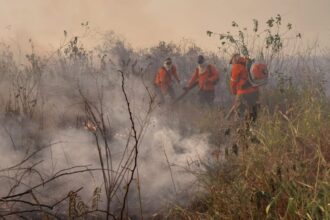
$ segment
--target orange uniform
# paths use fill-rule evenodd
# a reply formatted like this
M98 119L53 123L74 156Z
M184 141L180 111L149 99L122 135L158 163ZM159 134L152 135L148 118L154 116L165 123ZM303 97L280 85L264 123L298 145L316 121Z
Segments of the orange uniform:
M205 69L205 71L201 73L199 72L199 68L196 68L196 69L191 79L188 84L189 89L190 88L191 88L197 81L200 89L200 90L207 91L214 91L216 82L219 80L219 74L217 70L214 66L209 64Z
M165 96L168 92L173 83L173 77L178 81L176 82L180 82L180 79L177 73L175 64L171 66L170 70L166 70L166 68L165 67L161 67L158 71L156 75L155 84L160 87L160 89Z
M248 77L248 71L246 68L246 61L245 59L241 57L236 64L232 64L231 83L230 82L231 88L231 92L238 95L254 93L254 92L258 92L258 87L255 87L250 84Z

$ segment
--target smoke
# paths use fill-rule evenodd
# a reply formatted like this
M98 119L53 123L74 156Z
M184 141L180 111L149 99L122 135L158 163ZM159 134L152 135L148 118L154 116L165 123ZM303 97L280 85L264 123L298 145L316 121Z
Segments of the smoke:
M83 202L91 209L94 198L93 193L98 186L101 190L101 202L98 208L105 208L105 183L101 168L103 162L107 166L104 149L108 146L111 157L109 167L110 179L119 181L111 183L115 192L112 198L111 211L119 213L134 162L133 157L135 152L134 133L128 109L128 104L137 134L138 144L137 168L128 195L127 204L129 215L138 214L141 208L148 214L160 211L173 202L186 205L198 189L196 171L203 169L202 163L211 162L210 153L214 148L207 133L200 132L198 125L193 123L195 112L201 111L197 105L159 105L154 99L153 82L154 74L165 57L172 57L184 82L188 79L196 66L196 56L204 51L194 45L187 46L184 51L179 45L162 43L145 51L135 51L124 41L110 33L100 47L89 52L83 47L79 40L70 42L52 58L42 59L35 54L29 54L27 65L18 66L7 47L1 47L0 67L3 77L0 83L0 138L1 142L0 153L0 170L1 198L25 192L35 186L33 190L38 200L44 204L53 204L67 196L70 191L77 191ZM300 70L306 74L327 72L326 57L317 60L324 64L317 66L323 70L306 69L306 65L296 65L294 71ZM300 60L284 58L278 60L275 66L290 73L290 68ZM230 98L223 75L216 94L221 94L222 104L227 104ZM223 61L216 56L205 55L208 60L219 67L223 67ZM69 205L67 200L53 210L59 213L65 213ZM28 192L22 198L29 201L36 202ZM25 204L9 204L15 208L28 208ZM122 85L127 95L127 103L122 89ZM311 68L315 62L309 59ZM124 85L122 76L118 69L123 71ZM100 148L103 159L100 159ZM181 88L176 88L177 94ZM103 130L103 124L107 129Z
M62 54L45 62L39 57L40 67L33 61L24 67L11 70L4 68L10 62L3 60L3 70L6 77L2 80L1 95L1 123L0 134L1 146L0 150L1 190L1 197L9 196L24 192L32 187L37 186L34 190L40 202L50 204L62 199L71 191L83 188L77 195L90 207L94 190L99 186L102 190L102 203L100 207L105 207L104 185L98 148L104 149L105 143L97 143L104 138L108 141L111 157L112 175L116 175L118 171L125 171L112 205L116 211L121 207L125 187L132 165L130 153L134 147L131 128L132 124L122 89L122 75L115 69L123 69L121 61L135 56L131 50L114 48L115 53L109 54L111 58L104 69L100 69L101 62L91 63L91 56L86 55L81 58L73 58L68 55ZM180 115L173 113L177 110L166 105L158 106L153 100L154 92L144 78L133 74L129 67L124 73L125 87L136 130L139 136L138 173L134 176L127 202L130 214L136 214L140 211L139 203L141 199L143 210L147 213L157 212L171 202L186 202L190 193L197 189L194 183L196 179L191 170L198 168L200 160L205 158L209 149L208 136L188 127L183 126L178 123ZM95 111L102 111L108 131L105 137L85 126L91 120L86 112L86 99ZM55 208L61 213L66 212L68 204ZM33 201L32 195L27 194L22 198ZM118 47L125 47L125 44L114 44ZM14 83L18 78L20 83ZM129 164L122 163L127 160ZM60 177L52 180L56 176Z
M145 47L156 43L158 39L169 41L173 40L177 42L183 37L192 38L202 46L216 51L217 39L207 39L204 33L208 29L220 32L225 32L233 20L245 22L241 25L249 27L252 21L252 17L262 20L268 19L270 15L279 13L287 17L290 22L297 25L297 29L306 31L305 36L310 40L319 37L323 47L329 45L329 31L326 17L319 18L319 14L326 16L329 8L329 1L321 0L311 2L307 0L269 1L254 0L250 2L238 2L210 1L206 4L202 4L198 1L179 1L171 0L166 2L145 0L131 1L99 0L95 2L76 0L67 1L59 0L55 2L50 0L42 0L24 1L14 0L10 2L2 0L0 10L0 28L2 28L1 36L15 35L18 39L23 39L23 35L27 36L20 42L26 42L26 38L33 38L44 46L57 45L62 36L63 30L67 30L72 33L77 32L77 26L82 22L88 21L95 26L104 29L113 29L125 35L136 47ZM193 16L188 18L185 14L200 14L204 16ZM309 12L310 16L306 17L305 11ZM172 16L163 16L169 12ZM140 24L148 24L142 28ZM9 25L12 30L6 30ZM259 7L251 7L253 5Z

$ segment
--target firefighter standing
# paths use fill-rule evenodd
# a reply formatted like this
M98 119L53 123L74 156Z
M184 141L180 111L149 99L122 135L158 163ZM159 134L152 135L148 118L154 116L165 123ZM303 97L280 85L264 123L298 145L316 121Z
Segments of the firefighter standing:
M188 84L188 86L184 87L185 91L191 89L197 83L199 88L198 97L199 104L211 106L213 103L215 96L215 84L218 82L219 78L219 74L215 66L212 65L207 63L204 57L205 56L199 55L197 60L198 64L198 65L193 75Z
M179 85L180 83L180 79L177 73L176 67L172 62L171 58L167 58L164 62L163 66L159 68L159 69L156 75L155 82L156 90L157 94L160 98L161 103L165 101L165 97L169 95L172 100L176 97L173 87L173 77Z
M257 107L259 92L258 86L253 86L249 81L248 71L246 67L247 58L242 57L238 54L234 54L230 62L232 66L231 69L231 81L230 83L231 91L236 97L235 104L238 115L241 119L245 116L248 121L253 122L257 119Z

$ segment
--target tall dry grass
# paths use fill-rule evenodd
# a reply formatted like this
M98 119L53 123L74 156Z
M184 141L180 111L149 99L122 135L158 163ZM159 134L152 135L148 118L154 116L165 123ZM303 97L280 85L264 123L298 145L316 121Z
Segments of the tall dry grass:
M191 202L189 207L174 207L169 215L169 219L311 219L330 219L330 115L329 100L326 96L323 79L309 73L302 84L294 85L288 77L280 77L277 82L276 87L264 89L259 117L257 122L251 126L251 130L246 130L243 125L234 126L231 133L233 142L221 145L228 150L220 151L227 157L224 162L213 165L205 162L205 169L197 174L199 178L199 183L203 189ZM219 138L219 143L223 142L225 135L219 135L224 129L224 123L218 120L211 120L217 117L203 120L200 126L211 131L215 139ZM221 118L222 113L212 113ZM232 148L233 144L238 147Z

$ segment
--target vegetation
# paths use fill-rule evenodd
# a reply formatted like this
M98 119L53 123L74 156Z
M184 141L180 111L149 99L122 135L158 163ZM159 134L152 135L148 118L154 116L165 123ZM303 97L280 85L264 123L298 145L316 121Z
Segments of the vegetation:
M224 134L227 124L221 112L214 112L212 116L201 121L201 128L211 133L214 140L224 148L220 153L225 155L225 162L216 165L204 163L205 170L198 173L199 183L204 190L192 201L190 206L185 208L179 207L173 208L170 218L183 219L330 219L330 170L329 131L330 127L329 99L326 95L326 87L323 74L317 74L317 69L313 69L307 62L303 64L297 65L290 63L286 66L295 66L294 71L300 72L299 79L289 73L273 72L273 83L262 90L261 107L258 121L249 128L239 123L231 124L231 142ZM284 59L279 55L283 46L283 36L279 34L280 26L282 21L280 15L267 21L266 37L262 40L258 52L270 51L269 62L277 55L277 59ZM228 32L224 34L219 34L222 46L230 44L225 50L232 48L244 55L249 56L250 51L256 54L254 39L252 45L248 45L244 31L238 30L238 39ZM258 31L258 21L254 20L253 33ZM291 30L293 25L288 24L286 29ZM237 23L233 21L233 27L239 28ZM211 36L215 33L208 30L207 34ZM276 34L272 33L272 28L277 29ZM275 65L275 70L281 68ZM282 67L282 72L286 69ZM305 67L309 71L304 71ZM261 37L258 33L257 38Z
M260 142L251 141L251 131L242 130L234 135L239 146L238 151L229 144L225 162L217 166L205 164L206 172L199 172L199 182L204 189L192 204L187 209L177 208L173 210L178 219L308 219L330 219L330 212L329 139L330 120L329 109L329 101L320 88L309 84L296 89L295 94L288 97L288 92L293 88L286 88L285 95L281 98L291 100L285 103L281 102L273 103L275 110L264 104L258 122L253 126L252 133ZM218 129L214 131L224 131L223 127L219 123L215 124L208 122ZM271 98L280 94L280 88L267 95Z
M196 67L196 56L202 53L223 72L227 59L204 51L192 43L185 41L181 44L161 42L157 46L136 52L128 43L111 32L105 34L104 41L95 49L89 50L83 46L82 36L71 36L64 30L64 44L48 57L38 56L31 39L31 51L24 62L19 64L9 46L1 44L0 71L2 75L0 103L2 129L0 135L3 145L0 151L3 160L0 164L0 182L3 186L0 190L0 214L1 218L87 219L228 219L330 219L330 106L326 83L328 63L324 65L322 57L312 57L309 51L302 55L284 56L284 49L291 40L302 37L298 32L292 37L287 37L293 29L289 22L282 31L282 17L278 15L266 21L267 28L262 32L258 20L253 20L252 32L232 22L237 35L229 33L219 34L209 31L207 35L220 37L221 52L229 53L237 52L254 57L261 53L270 67L272 75L269 83L262 91L258 121L248 127L238 121L225 119L224 115L230 107L232 97L224 80L217 86L217 104L212 108L201 108L194 103L194 91L175 106L159 107L154 94L152 82L156 71L166 57L172 57L183 80L187 81ZM207 152L197 160L182 159L189 165L178 171L180 155L192 155L201 137L196 142L191 137L197 134L208 134ZM163 142L171 142L171 149L165 149L165 143L152 140L159 132ZM87 34L90 30L87 21L81 25ZM187 138L194 146L180 146ZM73 142L60 141L65 136L72 138ZM187 173L194 175L196 179L184 178ZM181 92L181 87L176 87L176 93ZM177 139L177 143L172 143L172 139ZM57 145L63 147L59 151Z

